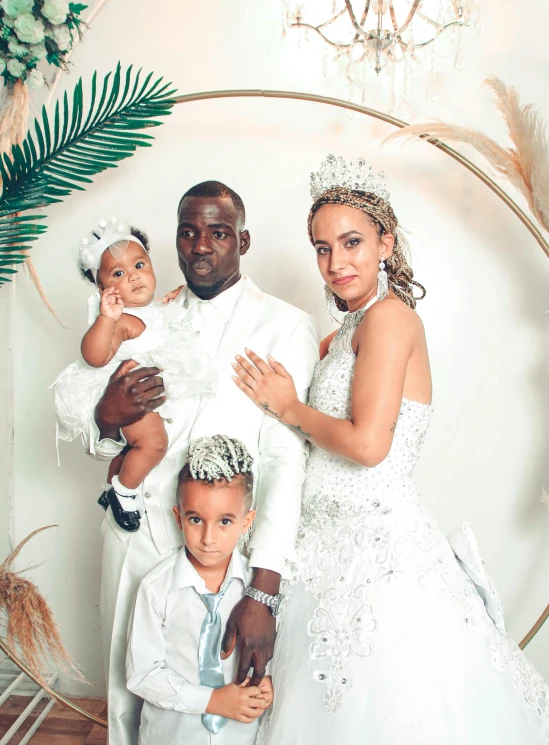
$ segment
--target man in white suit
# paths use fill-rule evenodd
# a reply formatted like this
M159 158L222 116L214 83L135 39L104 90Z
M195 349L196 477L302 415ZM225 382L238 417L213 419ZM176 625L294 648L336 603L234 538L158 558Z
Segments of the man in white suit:
M108 509L104 529L101 604L102 631L108 681L109 745L137 745L141 701L127 691L125 673L127 625L140 580L182 542L172 514L177 480L190 440L219 433L242 440L254 458L256 521L250 543L250 566L254 568L252 587L261 592L240 601L231 616L222 648L229 653L236 643L239 664L236 682L243 682L250 667L254 668L252 684L257 685L273 652L276 624L269 604L279 591L280 578L293 555L300 510L300 500L307 446L301 437L254 406L233 383L231 365L235 355L248 346L263 357L270 353L292 373L302 401L306 396L320 347L314 319L297 308L260 291L249 278L240 275L240 258L250 248L250 236L244 225L244 206L239 196L225 185L214 181L196 185L183 196L178 209L177 248L180 268L188 282L170 308L175 320L190 324L219 374L216 396L198 401L188 398L165 424L170 440L166 457L146 478L135 501L141 516L139 531L130 534L119 528ZM164 402L161 372L155 368L132 369L130 363L123 363L109 384L84 437L84 445L94 458L109 460L121 453L125 445L120 428L135 422Z

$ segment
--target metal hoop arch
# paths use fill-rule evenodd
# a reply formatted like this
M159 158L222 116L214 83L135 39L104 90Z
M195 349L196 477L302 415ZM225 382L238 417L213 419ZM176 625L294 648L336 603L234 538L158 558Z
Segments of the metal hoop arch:
M63 695L48 686L42 684L24 662L22 662L8 646L2 638L0 638L0 649L15 665L52 698L72 710L79 715L93 722L103 728L108 729L108 722L100 718L81 708L68 699Z
M174 98L178 104L182 104L197 101L227 98L269 98L306 101L328 105L353 111L379 120L401 129L408 126L406 122L379 111L340 99L299 92L275 90L249 89L230 89L226 90L199 92L183 95ZM537 226L510 196L485 172L460 153L439 140L426 136L422 138L448 155L465 167L485 184L510 208L526 227L538 243L549 259L549 244L546 240Z
M406 127L407 123L380 111L339 99L306 93L289 91L253 89L230 89L228 90L210 91L187 94L176 97L176 103L181 104L207 100L230 98L264 98L294 100L313 102L353 111L387 123L398 128ZM439 140L426 136L422 138L457 161L490 188L520 220L538 243L545 254L549 259L549 245L536 225L511 197L492 179L481 169L460 153ZM81 716L104 728L108 728L108 722L82 709L61 694L47 687L41 686L46 693ZM34 682L40 685L36 678L26 665L11 651L4 641L0 637L0 650L23 672ZM549 616L549 604L519 645L522 650L527 646L541 628Z

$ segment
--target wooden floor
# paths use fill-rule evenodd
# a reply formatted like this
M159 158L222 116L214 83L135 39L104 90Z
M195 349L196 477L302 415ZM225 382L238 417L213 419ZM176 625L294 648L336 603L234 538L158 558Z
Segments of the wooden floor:
M57 703L50 712L30 741L30 745L107 745L107 731ZM31 700L27 697L13 695L0 708L0 738L4 735ZM102 699L78 699L78 706L103 719L106 719L106 702ZM44 698L28 718L22 727L13 737L9 744L17 745L43 708L47 705L48 699Z

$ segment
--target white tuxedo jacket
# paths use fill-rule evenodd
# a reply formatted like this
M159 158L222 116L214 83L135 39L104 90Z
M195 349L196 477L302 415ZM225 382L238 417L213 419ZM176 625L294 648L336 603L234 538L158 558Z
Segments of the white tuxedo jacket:
M187 399L165 423L169 439L167 455L143 482L139 508L146 511L152 542L160 555L182 544L182 539L172 514L178 473L184 464L189 443L198 437L222 434L242 440L254 459L255 494L254 503L257 514L250 544L250 565L283 573L285 562L294 558L294 546L300 514L300 501L307 450L305 441L286 426L267 416L240 391L233 381L231 364L236 353L244 353L244 347L250 348L264 358L269 354L282 363L293 376L300 399L305 400L319 352L319 338L316 323L311 316L279 299L262 292L246 277L214 356L219 381L216 396L198 401ZM123 449L124 441L98 440L98 429L92 421L89 430L83 437L84 445L91 455L102 460L111 459ZM185 288L170 309L172 313L185 314L190 292ZM131 534L122 531L113 520L109 509L107 516L110 529L116 532L121 541L128 541Z

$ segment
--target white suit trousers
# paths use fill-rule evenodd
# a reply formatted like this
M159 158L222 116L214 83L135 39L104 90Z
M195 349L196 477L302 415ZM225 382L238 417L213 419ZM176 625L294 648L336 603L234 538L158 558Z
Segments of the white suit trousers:
M122 540L105 519L102 529L104 533L101 597L101 624L106 678L108 682L109 708L109 745L137 745L142 703L142 699L129 692L126 685L125 664L129 621L138 589L142 578L177 548L161 555L156 549L151 537L146 513L142 510L142 517L139 531L128 535L127 540Z

